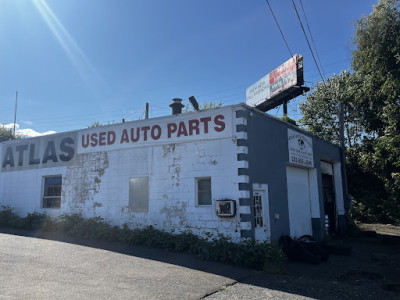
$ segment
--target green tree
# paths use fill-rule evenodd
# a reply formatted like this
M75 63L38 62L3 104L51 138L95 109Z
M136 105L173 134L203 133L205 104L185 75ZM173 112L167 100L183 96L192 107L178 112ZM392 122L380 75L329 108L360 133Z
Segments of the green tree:
M355 41L356 48L353 52L353 68L360 84L355 95L355 101L359 110L365 131L368 135L363 142L363 148L359 157L359 165L373 174L384 184L385 192L377 202L377 209L382 222L400 223L400 217L400 10L400 1L390 0L380 0L374 8L371 15L362 17L356 24Z
M338 75L334 75L325 82L317 83L312 92L307 96L307 100L299 106L303 117L300 121L303 126L311 132L339 146L339 119L338 106L339 102L343 102L344 112L345 138L345 146L352 148L359 144L362 137L363 128L358 119L359 115L357 110L353 103L355 91L358 83L356 78L348 71L343 71Z
M357 106L360 111L367 133L371 133L377 136L381 136L386 134L387 130L399 129L400 120L399 117L400 69L400 17L399 8L400 2L395 0L380 0L378 4L374 7L371 15L362 17L356 24L356 28L354 37L354 41L356 48L353 52L352 66L361 84L356 95Z
M355 24L353 60L352 61L353 73L343 72L328 79L326 83L319 83L307 97L306 103L300 107L304 117L301 122L312 132L334 143L338 143L338 117L336 105L339 101L343 102L345 113L345 130L347 153L349 191L355 197L354 206L354 216L363 221L390 223L400 223L400 33L400 4L398 0L379 0L370 15L364 16Z
M11 140L15 139L15 138L11 129L8 129L2 126L0 126L0 142Z
M286 115L283 116L278 118L281 119L283 121L284 121L293 125L298 126L297 122L293 119L289 117Z

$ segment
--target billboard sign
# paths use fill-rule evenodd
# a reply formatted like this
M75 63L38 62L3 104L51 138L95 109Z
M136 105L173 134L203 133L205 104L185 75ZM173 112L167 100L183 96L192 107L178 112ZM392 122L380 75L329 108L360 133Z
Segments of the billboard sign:
M270 98L293 86L298 85L297 76L297 70L298 72L297 63L297 54L290 59L286 62L277 68L269 74L270 94Z
M274 102L274 98L279 97L281 93L290 90L291 88L301 86L303 83L303 57L300 55L294 55L293 57L249 87L246 91L246 103L251 106L256 107L263 106L263 104L270 102Z
M264 102L265 100L270 98L270 89L269 78L269 74L268 74L262 78L258 81L249 87L246 91L246 103L251 106L255 107L260 104Z

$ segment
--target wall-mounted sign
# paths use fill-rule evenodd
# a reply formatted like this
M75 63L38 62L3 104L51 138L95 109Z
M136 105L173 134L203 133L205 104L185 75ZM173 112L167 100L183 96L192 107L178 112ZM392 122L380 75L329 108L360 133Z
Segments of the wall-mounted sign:
M33 169L49 167L56 167L72 163L76 160L75 159L77 144L76 132L50 135L27 139L16 140L8 142L2 143L1 148L1 171L11 171Z
M289 162L293 164L307 167L312 168L314 167L313 148L312 142L312 138L307 136L303 134L288 128L288 140L289 158Z
M151 146L174 143L191 142L233 137L232 119L233 111L231 107L227 107L173 116L163 117L85 129L73 132L43 136L0 143L1 172L42 168L63 166L74 162L76 155L84 153L106 151Z
M156 145L163 144L177 143L201 140L224 138L232 136L232 109L228 107L185 114L124 123L87 129L78 132L78 139L77 154L83 153L114 150Z

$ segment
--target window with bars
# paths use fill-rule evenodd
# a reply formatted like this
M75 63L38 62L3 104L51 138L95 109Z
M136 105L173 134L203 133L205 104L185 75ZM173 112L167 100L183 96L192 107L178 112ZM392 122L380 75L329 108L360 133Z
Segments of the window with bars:
M61 197L62 181L62 177L60 176L47 176L49 177L44 177L44 181L43 202L43 208L60 208L61 204Z
M254 213L255 223L255 227L263 227L263 221L262 198L260 193L255 192L253 195L254 207Z

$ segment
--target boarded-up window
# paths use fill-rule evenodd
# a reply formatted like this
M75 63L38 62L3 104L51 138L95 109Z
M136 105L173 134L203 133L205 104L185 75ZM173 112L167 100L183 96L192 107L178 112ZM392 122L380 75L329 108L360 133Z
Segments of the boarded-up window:
M211 186L211 177L206 177L208 178L198 178L196 179L197 189L197 205L212 205Z
M133 212L147 212L149 208L149 177L140 177L138 178L130 178L129 185L129 210Z
M44 178L43 202L43 208L60 208L61 202L61 197L62 177L60 176L50 176Z

